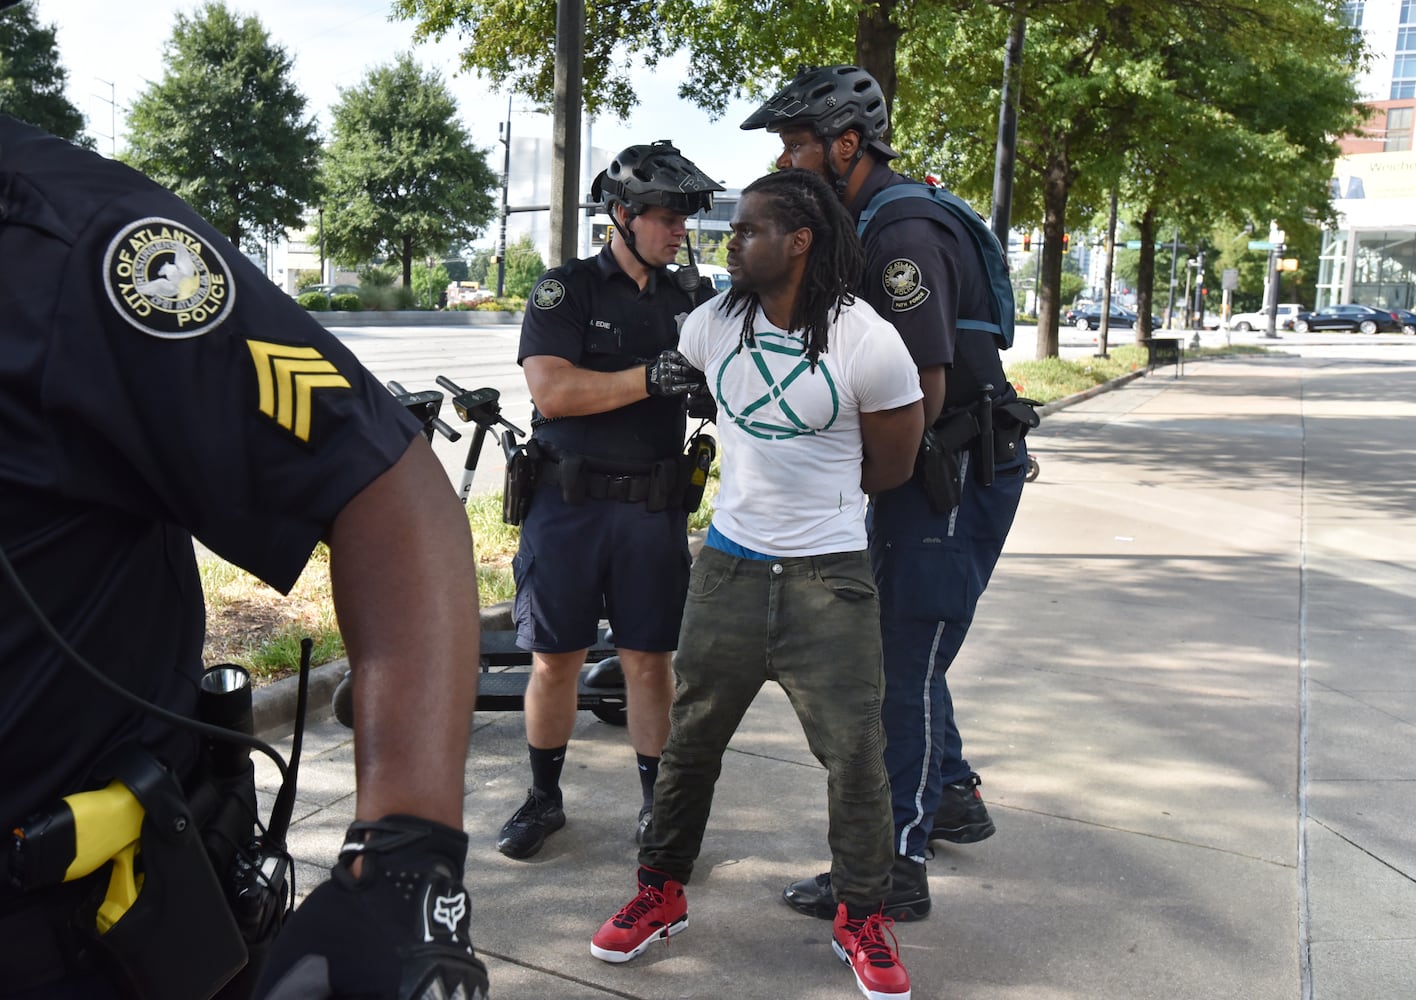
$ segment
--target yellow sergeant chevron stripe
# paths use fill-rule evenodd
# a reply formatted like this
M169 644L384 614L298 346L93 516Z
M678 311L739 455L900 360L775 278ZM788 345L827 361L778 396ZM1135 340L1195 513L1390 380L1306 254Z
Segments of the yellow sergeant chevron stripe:
M313 347L303 347L248 340L258 380L260 411L303 441L309 441L313 405L311 397L314 390L324 388L352 388L346 378Z

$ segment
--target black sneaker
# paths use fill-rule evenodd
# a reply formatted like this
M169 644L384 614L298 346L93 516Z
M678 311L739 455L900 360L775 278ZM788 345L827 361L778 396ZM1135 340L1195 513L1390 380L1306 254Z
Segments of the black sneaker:
M929 837L930 841L941 840L959 844L975 843L986 839L995 833L995 827L978 789L982 779L976 774L970 774L966 781L945 785L939 806L933 818L933 827Z
M907 857L897 855L892 868L892 887L884 902L881 914L897 921L919 920L926 917L930 909L930 902L926 866ZM837 912L837 903L833 896L831 875L823 873L813 878L803 879L788 885L783 892L783 900L798 912L823 919L835 919Z
M635 833L635 843L640 846L644 844L652 825L652 805L642 807L639 813Z
M501 828L496 845L501 853L511 858L522 859L534 856L542 847L547 836L565 826L565 815L561 805L552 801L534 787L529 789L526 801Z

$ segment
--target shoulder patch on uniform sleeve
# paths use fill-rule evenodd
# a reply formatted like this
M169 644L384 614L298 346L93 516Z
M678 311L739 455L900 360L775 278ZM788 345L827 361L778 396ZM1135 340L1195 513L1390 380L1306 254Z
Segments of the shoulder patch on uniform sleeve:
M314 347L247 340L256 374L258 387L258 406L261 412L303 442L309 443L313 414L313 394L320 390L353 388L346 377Z
M885 265L882 274L882 283L891 300L890 307L892 312L902 312L912 310L924 302L932 292L923 284L921 270L915 262L907 258L896 258Z
M535 307L545 310L553 309L561 303L565 296L565 287L562 282L554 278L547 277L542 279L534 288L532 294L532 301Z
M199 336L212 330L229 315L235 300L235 288L229 268L217 250L180 223L160 217L150 217L130 223L110 241L103 261L103 278L107 294L116 312L141 332L164 339L183 339Z

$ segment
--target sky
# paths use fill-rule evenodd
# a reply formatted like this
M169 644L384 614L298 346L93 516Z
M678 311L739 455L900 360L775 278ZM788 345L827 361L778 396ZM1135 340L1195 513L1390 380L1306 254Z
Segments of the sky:
M294 82L324 126L341 89L359 84L372 67L391 62L399 52L410 51L423 67L438 70L461 109L463 123L476 146L492 151L489 159L495 172L502 168L498 124L507 120L509 95L472 74L458 71L458 44L455 36L414 46L412 22L388 20L387 0L225 0L234 13L257 16L271 38L292 56ZM171 39L175 13L194 14L203 4L197 0L125 2L110 0L27 0L42 24L56 26L59 57L69 74L68 97L85 116L100 153L111 153L116 119L117 149L124 147L124 112L149 84L163 77L163 46ZM757 105L737 100L717 122L675 94L688 62L681 58L635 80L641 103L626 122L604 118L591 123L589 145L607 150L671 138L687 157L728 188L740 187L766 172L778 144L763 132L742 132L737 126ZM526 98L510 98L512 136L551 136L551 116L534 113Z

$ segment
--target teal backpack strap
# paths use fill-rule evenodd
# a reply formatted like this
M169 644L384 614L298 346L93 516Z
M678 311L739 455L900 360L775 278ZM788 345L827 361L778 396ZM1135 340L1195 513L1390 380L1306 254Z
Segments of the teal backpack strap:
M1014 337L1015 304L1006 259L997 238L971 206L946 189L917 182L887 186L877 193L862 212L857 227L857 235L863 238L870 223L881 208L890 203L905 197L928 198L948 211L963 224L984 265L990 288L993 309L991 320L959 319L955 325L960 329L976 330L992 334L1004 349L1011 348Z

